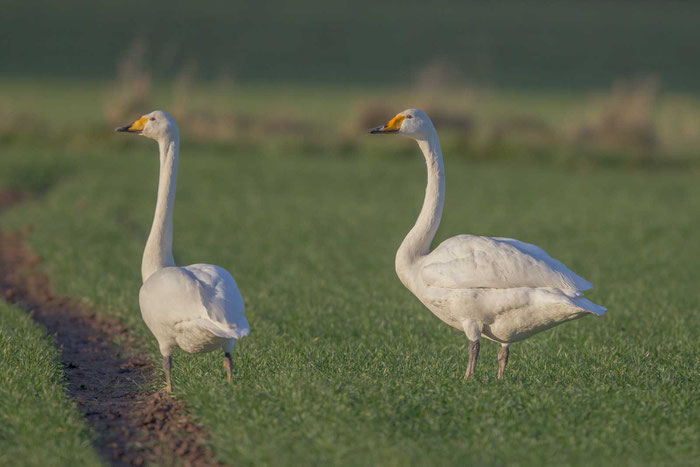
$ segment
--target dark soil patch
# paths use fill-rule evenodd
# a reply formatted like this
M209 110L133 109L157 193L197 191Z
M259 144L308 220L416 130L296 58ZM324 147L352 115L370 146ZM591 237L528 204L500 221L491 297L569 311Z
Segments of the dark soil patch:
M40 258L30 250L23 239L24 233L0 233L0 292L7 301L21 305L30 311L34 319L55 336L55 343L61 353L68 382L68 392L99 436L97 447L103 457L113 465L142 465L146 464L171 465L216 465L217 461L208 447L203 431L188 419L184 404L162 392L151 392L140 389L149 381L161 376L155 372L149 359L138 355L137 348L127 329L118 321L100 316L88 307L69 298L57 296L48 277L39 270ZM114 344L115 338L120 342L118 347Z
M0 210L11 206L19 203L23 201L27 198L26 194L20 191L14 190L2 190L0 193Z

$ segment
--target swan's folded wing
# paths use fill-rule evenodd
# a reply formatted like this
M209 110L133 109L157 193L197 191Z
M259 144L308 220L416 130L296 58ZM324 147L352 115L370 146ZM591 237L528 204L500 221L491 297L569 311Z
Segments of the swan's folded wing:
M581 291L593 288L589 282L572 272L562 263L554 259L539 247L512 239L484 237L468 235L461 235L447 240L429 254L421 270L421 277L428 286L457 289L482 288L549 287L556 288L572 295L579 295Z
M570 283L579 291L583 291L593 289L593 285L588 281L572 271L563 263L553 258L544 250L538 246L517 240L508 238L495 237L492 239L499 242L508 244L533 257L545 263L556 272L565 276Z
M226 270L217 266L206 264L195 264L183 268L193 275L200 284L200 297L208 318L212 323L228 333L234 333L239 338L249 334L249 325L244 313L245 308L242 296L234 279Z

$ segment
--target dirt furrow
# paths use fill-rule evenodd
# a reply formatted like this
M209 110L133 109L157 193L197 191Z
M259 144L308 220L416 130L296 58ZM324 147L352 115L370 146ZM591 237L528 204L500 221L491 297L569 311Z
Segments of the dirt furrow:
M98 435L97 448L106 461L114 465L218 465L217 461L208 446L203 431L188 418L184 404L162 392L149 392L141 389L156 375L150 360L138 353L128 330L118 321L101 316L86 306L73 299L56 295L50 280L40 269L40 259L27 245L22 232L10 233L0 232L0 292L7 301L20 305L30 311L34 319L52 335L64 363L69 395L76 403ZM21 195L1 195L0 199L23 200Z

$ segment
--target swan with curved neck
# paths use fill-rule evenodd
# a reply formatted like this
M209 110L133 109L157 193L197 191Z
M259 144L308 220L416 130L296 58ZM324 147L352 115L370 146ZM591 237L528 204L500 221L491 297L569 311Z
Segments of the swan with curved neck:
M465 378L475 375L481 336L502 344L498 356L498 379L502 378L508 361L510 344L557 325L589 314L603 315L606 309L585 299L582 292L593 288L590 283L577 275L537 246L507 238L460 235L446 240L431 252L430 247L440 224L445 200L445 178L443 158L437 133L429 117L422 110L410 109L398 114L385 125L369 130L373 134L396 134L415 139L426 159L428 178L424 201L418 219L401 244L396 255L396 272L403 284L432 312L444 322L464 332L470 342L468 367Z
M207 352L221 348L224 352L224 364L228 379L232 381L232 361L231 354L236 340L249 334L249 326L244 313L244 302L236 283L231 275L222 267L206 264L196 264L184 267L177 267L172 254L173 238L173 212L175 196L179 150L179 130L172 116L162 111L154 111L115 131L139 134L157 141L159 146L160 170L155 214L142 259L141 270L143 284L138 298L143 319L157 340L163 357L163 367L166 377L166 390L172 392L171 370L173 348L178 347L190 353Z

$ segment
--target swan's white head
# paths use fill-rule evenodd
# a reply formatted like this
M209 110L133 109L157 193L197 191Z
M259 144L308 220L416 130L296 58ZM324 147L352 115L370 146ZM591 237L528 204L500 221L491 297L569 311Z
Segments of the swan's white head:
M173 117L165 111L157 110L145 115L139 119L130 124L114 129L118 132L126 132L139 134L155 140L161 140L178 136L178 127Z
M398 114L387 123L385 125L374 128L370 130L370 134L397 134L409 137L416 140L428 140L436 131L430 119L424 111L417 109L408 109Z

